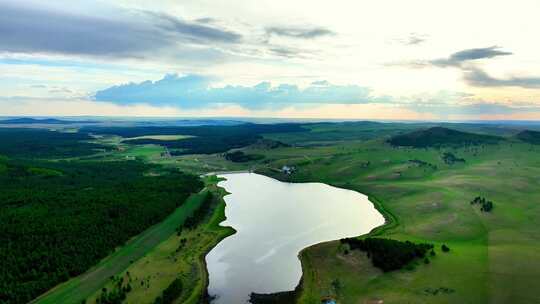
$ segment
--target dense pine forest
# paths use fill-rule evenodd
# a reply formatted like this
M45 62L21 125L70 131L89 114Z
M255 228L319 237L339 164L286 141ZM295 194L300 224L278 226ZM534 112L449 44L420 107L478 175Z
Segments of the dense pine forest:
M81 156L93 154L98 150L104 150L107 146L86 142L94 138L85 133L67 133L52 131L45 129L21 128L0 128L0 155L4 155L19 158L57 158Z
M263 138L260 134L275 133L281 133L302 132L308 130L297 124L286 123L278 124L246 124L227 126L174 127L87 127L82 129L83 132L87 132L116 135L128 138L149 135L189 135L194 137L177 140L135 139L124 141L130 144L157 144L167 146L173 155L222 153L235 148L240 148L254 143Z
M0 256L0 303L25 303L59 283L84 272L130 238L162 220L186 199L191 193L200 191L204 185L197 177L176 172L163 171L157 167L134 161L112 162L41 162L0 158ZM148 175L149 171L160 173Z

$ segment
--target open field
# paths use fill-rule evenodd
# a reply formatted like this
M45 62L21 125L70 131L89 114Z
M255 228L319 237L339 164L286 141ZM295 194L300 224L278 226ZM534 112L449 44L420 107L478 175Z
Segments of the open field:
M178 140L187 138L191 138L194 136L184 135L147 135L145 136L141 136L128 138L124 138L123 140L127 140L146 139L150 139L166 141L171 140Z

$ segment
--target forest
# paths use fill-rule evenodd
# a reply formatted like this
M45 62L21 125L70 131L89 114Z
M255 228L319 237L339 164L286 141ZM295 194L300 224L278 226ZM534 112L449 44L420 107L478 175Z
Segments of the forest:
M275 124L246 124L227 126L173 127L88 127L82 128L82 132L90 132L100 134L106 134L122 136L127 138L158 134L163 135L189 135L193 137L176 140L136 139L123 141L126 143L139 145L146 144L155 144L167 146L171 151L171 155L202 154L222 153L231 149L244 147L254 143L263 138L260 134L275 133L286 133L307 131L301 125L289 123Z
M73 157L93 154L98 150L104 150L108 147L98 144L85 142L94 138L85 133L70 133L51 131L44 129L16 128L0 128L0 155L3 155L16 158L58 158Z
M156 166L134 161L110 162L47 162L1 159L0 182L1 187L0 200L0 303L26 303L59 283L84 272L133 236L138 234L150 226L161 221L183 202L191 193L198 192L204 187L198 177L173 171L166 171ZM149 171L160 174L148 175Z
M232 162L245 162L263 159L264 157L263 155L257 154L247 154L241 151L236 151L232 152L229 152L224 154L224 158Z
M373 265L386 272L400 269L408 264L415 259L425 257L428 251L433 249L433 245L424 243L418 244L408 241L403 242L396 240L380 238L372 238L370 237L365 239L349 238L342 239L339 241L343 244L348 244L351 250L355 250L355 249L367 252L368 257L371 258Z

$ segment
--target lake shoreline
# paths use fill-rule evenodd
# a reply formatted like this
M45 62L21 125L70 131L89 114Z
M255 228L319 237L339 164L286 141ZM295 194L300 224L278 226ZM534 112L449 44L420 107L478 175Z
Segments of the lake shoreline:
M303 182L298 182L284 181L270 175L245 170L241 172L236 171L224 174L252 173L258 175L276 182L290 184L301 184L319 187L323 187L324 191L336 191L340 194L340 191L352 191L350 192L342 192L349 194L354 193L353 197L359 194L358 198L364 199L370 203L370 207L360 204L355 207L370 208L376 212L377 217L381 217L381 223L372 228L369 228L369 232L358 234L353 232L352 237L370 235L377 229L388 226L389 220L384 211L377 202L372 201L372 196L362 193L354 189L343 188L341 184L338 186L315 181ZM300 278L294 287L281 290L275 294L282 295L285 293L297 293L301 291L302 287L302 283L306 269L301 256L304 251L315 246L326 243L338 241L340 237L335 237L331 237L331 239L311 244L295 251L296 263L299 262L300 270ZM261 295L265 298L270 296L275 293L257 293L256 296L260 297ZM327 207L326 200L322 200L320 204ZM228 191L232 191L224 185L219 185ZM362 222L363 225L368 225L367 222ZM222 178L228 178L225 176L218 176ZM369 209L365 209L364 212L368 212ZM367 216L369 213L361 213ZM212 250L221 245L218 244ZM209 259L210 254L205 258ZM352 204L357 204L355 200ZM370 221L375 220L372 217ZM345 210L347 208L340 208ZM209 269L206 270L211 273ZM366 219L370 218L369 215Z
M385 220L383 224L374 228L368 233L356 236L357 237L365 237L378 236L389 230L396 228L399 224L399 221L397 217L385 208L383 202L374 195L368 191L362 192L347 186L346 184L326 184L340 189L349 190L363 194L367 196L369 201L373 204L374 208L383 216ZM298 254L302 269L302 276L297 286L292 290L286 292L294 293L295 303L297 303L302 294L305 276L305 272L309 270L306 264L305 252L327 244L340 241L337 238L336 240L326 241L311 245L302 249ZM268 171L254 170L255 173L269 177L282 182L295 183L301 184L306 183L323 183L319 181L297 181L293 179L289 175L283 176L281 173L277 174L273 171ZM277 293L265 294L266 300L274 298L277 302L282 291ZM259 302L251 302L254 304L259 304ZM266 304L270 302L263 302Z

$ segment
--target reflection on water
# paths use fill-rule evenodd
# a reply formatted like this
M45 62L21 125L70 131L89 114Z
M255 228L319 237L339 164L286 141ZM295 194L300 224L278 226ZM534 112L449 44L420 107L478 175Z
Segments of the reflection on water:
M307 183L297 184L281 182L252 172L220 175L228 180L218 183L232 194L225 197L227 220L220 225L234 227L238 232L227 238L217 245L206 257L209 274L209 294L217 298L211 303L228 304L247 303L250 293L270 293L293 290L301 279L301 265L297 256L300 250L316 243L364 234L384 223L384 219L365 195L319 183Z

